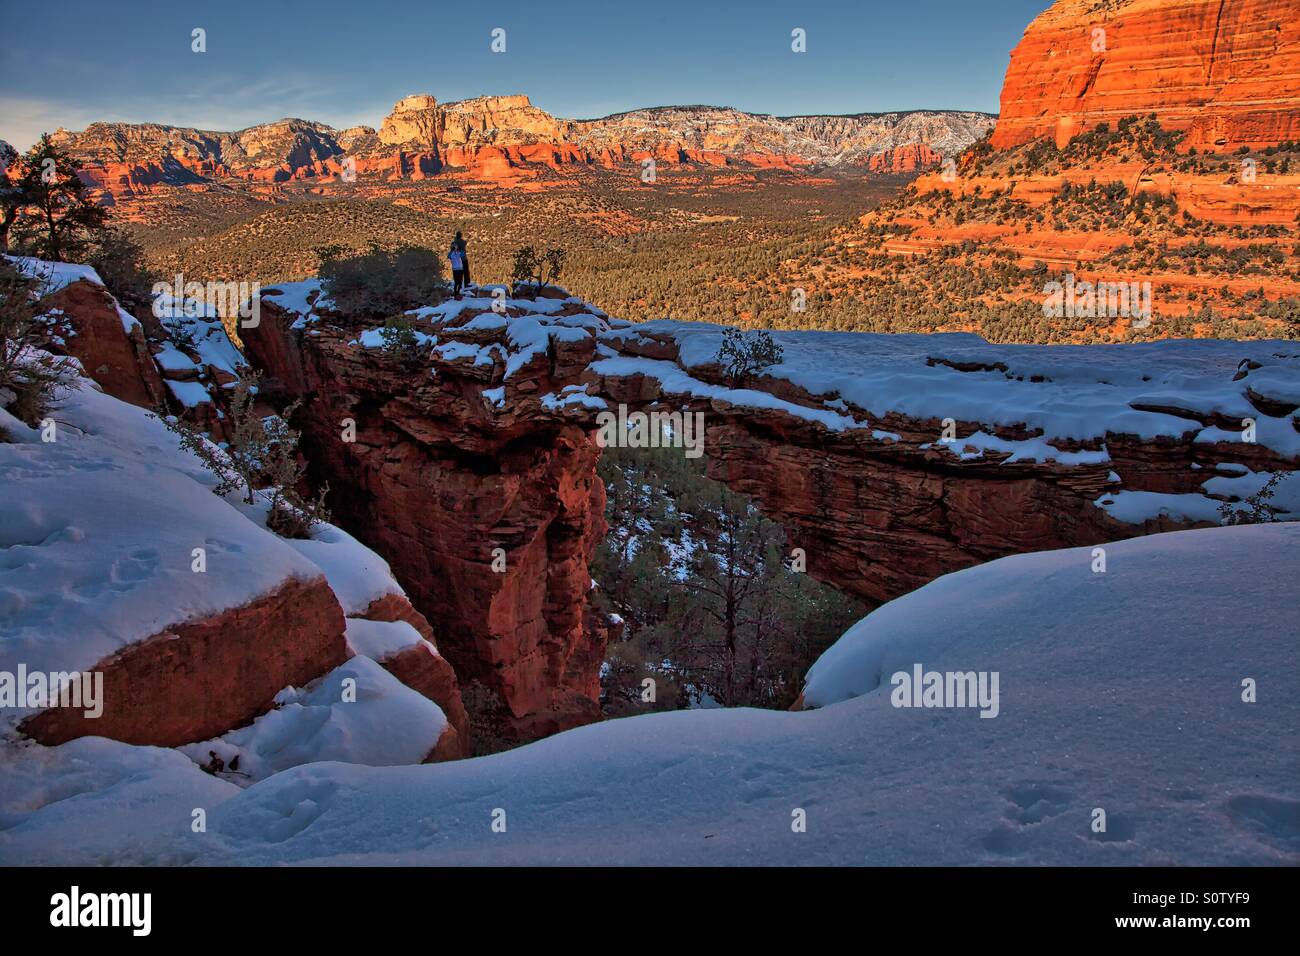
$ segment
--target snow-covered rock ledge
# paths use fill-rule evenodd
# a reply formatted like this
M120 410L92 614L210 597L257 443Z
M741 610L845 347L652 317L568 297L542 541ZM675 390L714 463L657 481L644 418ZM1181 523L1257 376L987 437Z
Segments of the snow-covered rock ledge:
M480 293L409 311L412 355L394 355L376 321L339 314L309 280L266 292L261 325L244 336L251 357L286 400L303 399L301 428L315 468L340 498L336 521L386 554L418 606L444 615L443 650L461 674L483 675L516 713L543 713L548 731L592 717L604 631L586 621L587 578L580 564L599 535L601 485L595 478L601 416L653 410L703 415L703 450L710 476L751 497L804 550L810 574L877 605L949 572L1009 554L1097 544L1137 535L1218 524L1220 504L1239 504L1263 487L1274 473L1300 468L1296 411L1300 401L1300 346L1292 342L1173 341L1137 346L1055 347L992 346L976 336L775 332L784 358L733 387L716 359L725 333L721 326L664 321L632 325L558 289L536 298ZM1300 516L1300 478L1280 483L1270 505L1279 517ZM544 678L537 673L536 653L542 631L565 636ZM512 575L489 573L494 547L504 548ZM356 424L356 442L339 442L340 422ZM518 609L544 606L547 620Z

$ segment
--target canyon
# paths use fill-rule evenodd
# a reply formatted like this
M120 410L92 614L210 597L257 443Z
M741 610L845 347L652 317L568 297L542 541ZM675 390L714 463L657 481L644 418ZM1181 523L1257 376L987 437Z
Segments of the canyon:
M25 559L7 564L4 650L54 674L91 669L103 677L103 713L56 707L18 709L13 728L49 747L88 735L167 748L220 737L277 711L283 691L327 677L364 652L379 666L366 691L407 704L416 699L436 704L437 720L413 729L417 759L456 759L469 753L472 738L455 673L437 651L432 628L392 578L383 560L332 525L319 523L307 537L288 541L270 532L254 504L243 515L211 490L216 480L176 444L159 417L186 418L217 441L230 438L230 386L250 370L217 318L209 318L197 303L146 312L142 321L124 310L89 267L17 258L19 267L43 280L52 348L78 361L82 373L60 390L52 442L0 408L0 468L5 480L4 548L23 551ZM59 590L61 601L28 599L46 587ZM53 505L43 497L53 487L60 489Z
M731 384L717 357L724 330L716 325L675 322L627 323L556 289L531 297L449 299L409 313L421 350L412 356L391 353L373 321L337 313L311 280L264 289L260 323L241 330L246 360L263 373L261 399L275 406L302 399L295 421L314 487L329 482L333 524L306 542L240 544L238 565L222 561L224 581L240 581L240 594L205 612L177 591L176 622L74 664L104 671L110 706L93 727L74 712L52 709L30 716L21 729L45 744L92 733L134 743L176 745L224 733L266 713L279 689L329 674L358 652L366 621L410 631L394 646L382 639L370 653L398 682L438 704L448 723L429 759L466 754L473 740L460 688L474 682L496 695L514 741L533 739L599 719L599 669L619 623L594 612L589 559L604 534L604 486L596 474L602 419L642 411L699 415L709 476L748 496L789 530L789 546L804 549L809 573L876 606L946 573L1009 555L1218 524L1220 507L1250 498L1272 474L1300 471L1300 351L1286 342L1166 342L1081 352L991 345L973 335L893 336L806 332L779 333L785 357L770 369ZM86 270L64 265L52 301L69 343L83 338L120 362L99 361L78 344L86 373L108 394L207 424L224 419L218 319L190 320L191 384L208 391L211 411L168 385L169 402L156 404L157 380L182 369L178 345L129 320ZM229 541L230 530L203 530L226 505L204 488L181 491L173 472L135 478L116 512L155 514L154 551L177 533ZM153 461L161 447L153 433L117 434L75 406L60 414L92 436L109 437ZM98 481L93 463L72 459L63 487ZM384 569L358 591L356 562ZM162 493L188 517L145 503ZM144 338L152 363L128 342Z
M721 328L671 322L630 325L563 293L509 301L505 312L493 311L491 297L450 301L411 313L428 353L406 362L387 354L370 323L334 313L310 282L265 291L262 323L244 337L251 361L265 369L276 401L304 400L304 439L315 483L329 481L340 525L385 556L416 608L441 625L440 644L462 680L475 679L500 695L519 737L534 737L596 718L599 668L611 627L590 613L588 561L603 532L604 490L595 473L601 415L651 409L703 415L709 475L754 499L806 551L808 572L877 606L940 575L1008 554L1109 542L1131 536L1218 523L1218 507L1263 474L1300 469L1300 404L1270 383L1292 374L1298 353L1274 343L1222 343L1203 359L1173 343L1140 348L1115 364L1103 355L1072 361L959 336L892 344L877 336L784 333L785 362L739 389L728 388L716 358ZM1061 429L1055 409L1090 403L1096 412L1080 432ZM932 385L934 401L891 394L894 386L919 377ZM1240 441L1241 421L1254 415L1270 438L1258 443ZM1222 407L1204 398L1231 382L1238 400ZM1184 396L1162 395L1160 381L1189 383ZM955 435L942 440L947 418Z

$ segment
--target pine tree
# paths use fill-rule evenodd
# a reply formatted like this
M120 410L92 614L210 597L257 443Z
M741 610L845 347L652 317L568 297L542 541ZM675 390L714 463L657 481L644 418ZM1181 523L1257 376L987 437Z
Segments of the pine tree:
M21 192L18 186L19 171L16 164L18 156L16 150L7 143L0 141L0 253L9 249L9 234L21 208Z
M44 259L55 261L74 261L89 250L94 236L106 224L107 212L90 199L70 156L54 144L46 133L23 158L16 185L19 208L13 230L23 250Z

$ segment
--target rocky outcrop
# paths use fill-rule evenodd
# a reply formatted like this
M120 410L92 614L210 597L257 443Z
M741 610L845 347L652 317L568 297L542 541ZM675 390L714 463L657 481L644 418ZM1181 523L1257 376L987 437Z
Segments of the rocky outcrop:
M1026 429L953 418L958 439L947 444L935 440L944 432L941 420L894 412L878 416L837 399L835 407L872 422L872 428L822 428L797 414L825 401L785 379L765 379L756 386L791 404L793 412L718 399L700 400L650 374L610 372L598 361L587 375L595 392L630 407L680 407L683 402L706 415L708 474L759 502L765 514L783 523L806 553L808 572L875 605L907 593L946 573L1009 554L1102 543L1138 535L1218 523L1214 507L1202 508L1200 520L1177 510L1177 501L1199 499L1208 476L1298 470L1300 459L1260 445L1232 440L1232 431L1216 443L1201 439L1201 429L1218 421L1212 413L1175 408L1164 410L1186 419L1186 432L1173 422L1168 437L1142 438L1119 429L1104 432L1105 455L1092 462L1026 458L1012 449L1026 438ZM650 330L609 343L627 354L682 366L681 344L672 334ZM1120 520L1101 502L1121 489L1125 494L1187 496L1168 499L1175 508L1138 521ZM953 365L972 377L972 388L986 389L990 378L1016 381L1017 373L974 362ZM1008 445L1000 455L978 452L989 433ZM1300 433L1300 420L1290 421L1290 404L1276 408L1282 427ZM704 366L689 369L697 377L721 382L720 370ZM1224 416L1224 428L1240 428L1240 420ZM1251 415L1258 401L1240 406ZM952 382L937 387L954 392ZM947 361L930 358L930 367Z
M105 392L119 399L144 408L166 408L166 397L162 377L152 355L143 325L139 320L123 311L104 287L89 281L81 280L69 284L43 299L41 306L54 323L53 330L63 344L66 353L78 359L87 375L96 381Z
M525 95L491 96L440 105L430 94L418 94L401 99L382 123L378 135L380 143L387 145L412 144L444 150L479 146L488 144L517 145L542 142L559 143L571 137L572 123L555 118L532 105Z
M937 165L943 161L943 155L926 144L911 144L873 154L866 158L866 165L874 172L900 174L914 173Z
M1128 115L1154 113L1165 128L1188 131L1183 147L1226 151L1242 145L1261 148L1300 139L1300 14L1293 0L1058 0L1031 23L1013 53L1002 92L1001 113L991 142L1002 149L1048 135L1063 146L1071 137L1104 121L1112 124Z
M948 298L947 288L965 286L964 268L991 274L1015 264L993 296L934 303L937 327L981 330L998 324L984 309L1014 317L1015 335L1049 341L1091 341L1165 335L1289 335L1291 300L1300 298L1300 276L1285 253L1300 209L1300 25L1294 0L1060 0L1030 24L1007 69L998 125L990 141L967 150L942 170L920 172L909 189L861 217L862 229L845 232L837 251L853 264L842 271L832 265L821 279L822 287L856 287L862 282L926 290L933 301ZM1067 281L1150 285L1150 313L1142 326L1114 313L1035 328L1034 306L1044 304L1048 281ZM956 249L966 257L961 267L952 262Z
M516 734L536 737L598 718L598 671L605 635L585 618L589 560L603 533L604 486L594 475L598 451L586 428L532 406L515 414L500 414L480 394L503 369L452 358L438 362L434 375L426 365L412 368L354 344L358 325L322 321L294 330L295 319L270 299L264 300L261 325L244 336L249 356L271 374L291 398L296 382L305 384L301 442L317 481L329 480L334 520L385 558L418 611L439 627L438 651L450 661L461 684L477 679L500 697ZM575 352L538 356L513 386L538 396L563 377L573 381L592 355L594 341L587 339ZM286 333L300 356L299 368L277 369L287 354ZM355 428L355 440L342 440L345 427Z
M299 686L327 672L347 659L342 610L323 577L309 581L289 580L274 591L244 606L167 628L94 665L91 671L103 673L103 715L88 719L81 710L66 707L50 708L26 720L19 729L43 744L54 745L85 735L103 736L131 743L170 746L211 738L245 724L269 709L276 694L286 686Z
M430 646L413 645L392 656L381 659L379 663L403 683L438 704L447 718L451 736L438 742L438 759L452 759L467 755L471 739L468 715L464 706L457 677L450 664L436 650L437 640L426 618L415 609L404 595L391 592L372 602L356 617L367 620L383 622L401 621L411 625Z

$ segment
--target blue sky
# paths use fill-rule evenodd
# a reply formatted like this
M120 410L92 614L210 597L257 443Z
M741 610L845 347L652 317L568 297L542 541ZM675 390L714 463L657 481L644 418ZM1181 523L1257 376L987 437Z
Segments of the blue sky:
M0 0L0 137L24 148L43 130L81 128L92 120L147 121L230 130L291 115L338 125L378 125L397 98L426 91L445 101L486 94L528 93L535 104L560 116L585 118L644 106L703 103L778 114L851 112L922 108L996 109L1010 49L1049 0L842 0L834 3L709 0L563 0L495 3L386 0L314 0L307 2L228 0L210 4L123 0L116 2ZM807 53L791 53L791 30L807 31ZM191 30L206 29L207 53L191 52ZM506 53L491 53L491 30L506 29Z

